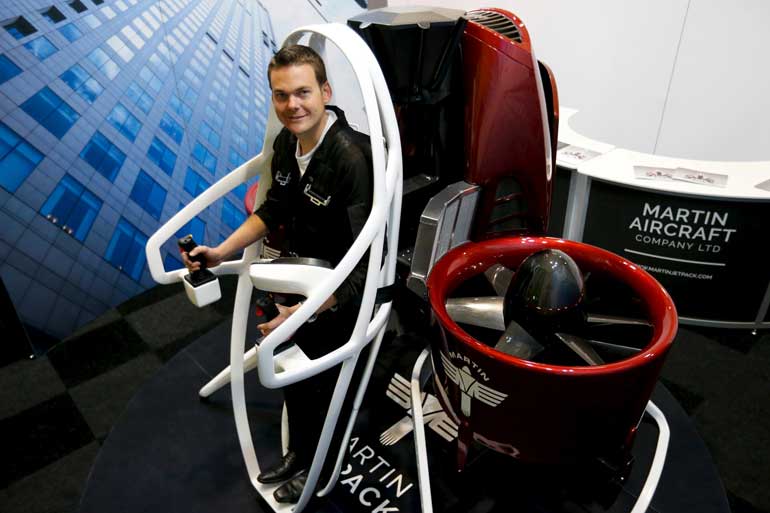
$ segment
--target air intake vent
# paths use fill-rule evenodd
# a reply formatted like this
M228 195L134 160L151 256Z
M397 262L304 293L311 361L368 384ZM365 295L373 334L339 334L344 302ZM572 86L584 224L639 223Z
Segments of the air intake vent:
M466 14L466 18L470 21L475 22L493 31L518 43L522 43L521 33L513 20L497 12L479 10L481 11L472 11Z

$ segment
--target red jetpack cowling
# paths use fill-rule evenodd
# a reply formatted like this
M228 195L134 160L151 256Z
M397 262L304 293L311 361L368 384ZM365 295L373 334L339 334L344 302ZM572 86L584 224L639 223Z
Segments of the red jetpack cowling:
M595 458L624 459L630 449L637 427L677 330L677 317L673 302L662 286L641 268L614 254L585 244L557 239L510 237L465 244L450 251L436 264L428 280L430 306L437 321L437 334L431 340L435 387L442 406L459 427L458 465L462 466L465 452L472 439L524 462L544 464L570 464ZM447 313L446 301L459 286L498 263L515 271L526 257L545 248L559 249L572 258L585 275L626 286L645 316L652 334L634 355L598 366L565 366L526 360L506 354L475 338L457 324Z
M462 40L465 116L466 182L483 186L474 224L473 240L481 240L515 232L541 234L547 229L552 186L552 177L558 133L558 99L556 86L552 73L534 57L528 31L522 21L512 13L499 9L481 9L466 13L468 21Z
M451 184L464 181L481 189L470 236L473 241L503 235L545 233L548 221L558 126L558 98L555 82L549 69L534 58L528 32L519 19L507 11L496 9L481 9L465 13L442 8L416 8L392 8L370 11L347 22L371 47L382 68L394 102L401 129L405 179L401 234L405 245L412 246L423 210L430 199Z

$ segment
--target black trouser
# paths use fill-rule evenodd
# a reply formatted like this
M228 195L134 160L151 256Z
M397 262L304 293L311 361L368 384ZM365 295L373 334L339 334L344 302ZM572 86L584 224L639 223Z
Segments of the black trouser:
M295 452L302 467L309 468L313 459L341 367L336 366L313 377L285 387L284 391L289 423L289 449ZM314 359L329 353L349 340L358 311L356 307L321 313L314 322L303 325L292 338L309 358ZM351 410L357 383L364 364L360 358L340 414L334 437L327 456L326 469L331 469ZM369 352L363 351L362 358Z

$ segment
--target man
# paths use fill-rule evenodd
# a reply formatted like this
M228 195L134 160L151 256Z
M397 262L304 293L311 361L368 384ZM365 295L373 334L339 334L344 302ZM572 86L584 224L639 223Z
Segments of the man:
M316 52L306 46L294 45L281 49L271 60L268 71L274 109L284 128L275 139L271 168L273 182L264 202L235 232L217 247L197 246L190 255L204 254L209 266L217 265L230 255L283 226L286 240L283 254L322 259L336 266L352 244L369 215L372 201L372 178L371 151L368 137L351 129L340 109L328 105L332 94L323 62ZM297 502L303 490L338 373L338 369L331 369L315 377L285 388L284 392L289 420L289 451L278 464L262 472L257 480L264 483L276 483L288 480L273 493L278 502ZM303 324L291 338L312 359L328 353L348 340L357 316L357 300L362 292L366 273L366 260L362 259L347 279L317 310L315 322ZM265 337L300 307L299 303L291 306L277 305L278 315L266 323L257 326ZM183 254L185 265L192 271L200 267Z

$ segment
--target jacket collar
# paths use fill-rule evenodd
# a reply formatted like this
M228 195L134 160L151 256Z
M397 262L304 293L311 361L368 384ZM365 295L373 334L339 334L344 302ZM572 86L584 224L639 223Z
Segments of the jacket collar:
M332 111L336 114L337 119L325 135L324 138L313 154L313 160L325 158L326 150L333 139L339 131L350 127L347 121L343 110L336 106L332 105L326 105L326 110ZM290 134L290 146L295 147L297 142L297 138L294 134Z

